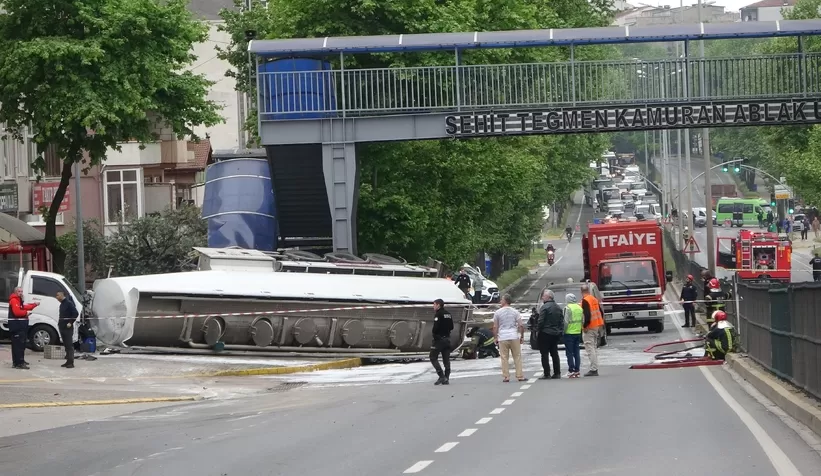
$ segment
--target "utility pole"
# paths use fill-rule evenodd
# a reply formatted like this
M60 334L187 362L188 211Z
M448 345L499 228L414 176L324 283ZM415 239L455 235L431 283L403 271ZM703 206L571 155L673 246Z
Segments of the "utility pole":
M705 162L705 168L708 172L704 174L704 188L705 202L707 209L707 257L708 269L711 275L715 276L715 238L714 229L712 221L712 202L710 168L712 165L710 147L709 128L703 128L702 133L702 155ZM700 95L701 99L707 99L704 61L705 53L703 39L700 42L700 54L701 60L699 68L700 76ZM702 24L702 0L698 0L698 21Z
M83 222L81 206L81 187L80 183L81 173L81 164L78 160L74 165L75 190L74 197L77 251L78 283L79 289L82 294L86 291L84 252ZM75 303L80 309L83 303Z
M681 186L682 164L682 132L680 128L677 131L677 180L678 198L677 202L678 214L679 244L679 249L683 251L685 246L684 237L684 209L682 205L682 190ZM679 62L681 57L679 51L679 43L676 43L676 64L675 68L676 80L676 85L682 85L678 79L680 73L686 74L686 71L679 67ZM683 0L680 0L680 19L682 24L684 23ZM687 211L688 216L692 216L692 206Z

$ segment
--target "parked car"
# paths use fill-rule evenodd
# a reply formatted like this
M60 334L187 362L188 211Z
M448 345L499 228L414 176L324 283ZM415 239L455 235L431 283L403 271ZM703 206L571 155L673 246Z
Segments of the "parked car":
M804 225L803 226L803 221L805 217L805 214L797 214L793 215L793 223L792 230L796 232L800 232L803 231Z

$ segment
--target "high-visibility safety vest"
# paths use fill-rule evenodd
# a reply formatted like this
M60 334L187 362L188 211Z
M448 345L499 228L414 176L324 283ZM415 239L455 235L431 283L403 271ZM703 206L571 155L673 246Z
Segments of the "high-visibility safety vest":
M591 313L591 319L589 325L584 329L594 329L605 325L602 314L599 304L598 300L592 295L588 294L583 297L583 300L588 303Z
M567 304L567 309L571 311L571 316L568 324L565 333L571 335L576 335L581 334L583 325L583 318L584 320L583 311L581 305L574 303Z

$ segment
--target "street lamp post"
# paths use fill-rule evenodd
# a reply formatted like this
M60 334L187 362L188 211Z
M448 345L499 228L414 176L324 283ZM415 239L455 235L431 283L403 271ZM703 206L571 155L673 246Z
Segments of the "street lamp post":
M715 275L715 238L712 220L707 219L707 255L708 269L711 275ZM710 147L709 128L702 128L702 154L707 169L711 168L711 158ZM706 84L704 68L704 40L700 41L700 54L701 60L699 69L700 75L700 93L702 100L707 98L705 90ZM708 206L708 210L712 210L711 179L711 173L705 173L704 186L705 202ZM698 20L701 25L702 22L702 0L698 0Z

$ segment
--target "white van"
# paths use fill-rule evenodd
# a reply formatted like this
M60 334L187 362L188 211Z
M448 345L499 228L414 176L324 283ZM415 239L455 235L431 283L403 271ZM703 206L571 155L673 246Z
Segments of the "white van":
M0 334L9 334L8 321L9 306L8 300L15 287L20 285L23 289L23 303L40 303L29 315L29 331L28 338L30 347L36 351L42 351L48 345L60 345L60 334L58 329L59 303L55 296L60 290L69 298L73 299L77 309L81 317L83 312L82 300L80 295L74 288L62 275L47 272L33 271L21 272L19 273L10 273L0 276L0 322ZM77 339L77 326L74 326L74 339Z
M656 221L660 223L663 218L662 209L660 204L656 203L649 203L649 216L653 217Z

